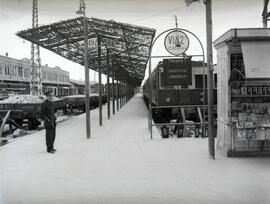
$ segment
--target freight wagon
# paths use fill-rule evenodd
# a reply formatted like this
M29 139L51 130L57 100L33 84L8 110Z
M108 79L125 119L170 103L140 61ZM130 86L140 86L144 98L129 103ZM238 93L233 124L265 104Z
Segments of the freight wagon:
M12 124L21 128L24 123L27 123L29 131L30 130L32 130L37 129L40 124L42 104L45 100L45 96L20 95L16 95L0 101L0 120L1 124L5 117L7 117L7 113L9 114L8 117L8 123L12 123ZM55 109L55 110L62 109L65 107L65 102L64 100L60 100L55 97L54 96L53 105Z

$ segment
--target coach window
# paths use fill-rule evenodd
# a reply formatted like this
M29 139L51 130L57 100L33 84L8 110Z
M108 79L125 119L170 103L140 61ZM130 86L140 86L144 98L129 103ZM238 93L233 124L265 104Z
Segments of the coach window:
M214 88L217 88L217 73L214 73Z
M199 74L195 75L195 88L203 88L203 75ZM207 89L207 75L205 75L205 86Z
M195 75L195 88L203 88L203 75ZM217 88L217 73L214 73L214 88ZM207 88L207 75L205 75L205 88Z

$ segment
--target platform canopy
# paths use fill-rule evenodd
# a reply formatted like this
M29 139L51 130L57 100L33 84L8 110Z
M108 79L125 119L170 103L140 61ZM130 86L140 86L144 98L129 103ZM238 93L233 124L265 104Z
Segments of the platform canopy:
M101 45L101 65L103 74L107 74L107 49L110 57L110 62L114 67L116 73L115 78L119 80L133 82L135 86L140 84L143 79L149 57L150 49L152 41L155 35L155 29L153 29L116 22L112 20L104 20L96 18L86 18L86 21L88 29L88 38L89 50L88 54L89 64L89 68L98 72L98 36L100 37ZM71 61L84 65L84 38L83 17L71 19L33 28L17 32L18 36L53 52Z

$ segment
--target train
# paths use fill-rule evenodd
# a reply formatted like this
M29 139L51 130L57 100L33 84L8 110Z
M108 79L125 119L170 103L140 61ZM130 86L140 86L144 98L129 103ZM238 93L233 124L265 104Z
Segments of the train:
M38 129L41 123L41 112L42 104L45 100L45 96L41 95L34 96L32 95L14 95L12 96L6 97L0 100L0 122L1 128L6 124L10 124L18 128L23 129L23 125L26 123L28 130L33 130ZM81 113L85 112L85 95L72 95L60 98L54 97L53 104L55 111L61 110L65 114L69 114L75 111ZM93 109L99 106L99 98L98 94L90 94L90 109ZM107 101L105 95L103 95L102 100L102 104L105 104ZM0 133L2 132L0 129Z
M78 110L84 112L85 112L85 95L68 95L70 96L65 96L61 98L61 99L65 101L65 105L64 112L67 113L75 111L73 110ZM91 93L89 97L90 97L90 109L94 109L98 107L99 105L99 95L95 93ZM107 97L106 95L102 95L102 104L105 104L107 101Z
M206 103L207 105L207 76L204 72L204 67L208 66L200 61L192 61L191 57L184 57L182 58L176 58L164 59L160 61L151 73L151 76L146 79L143 85L143 97L147 107L150 102L152 105L152 117L155 123L163 123L165 124L173 122L180 122L191 121L199 123L207 118ZM217 105L217 74L215 66L214 69L214 104ZM150 79L152 86L152 97L150 97L149 87ZM205 86L203 86L203 82L205 82ZM205 103L204 100L204 94L205 96ZM216 109L215 114L216 116Z

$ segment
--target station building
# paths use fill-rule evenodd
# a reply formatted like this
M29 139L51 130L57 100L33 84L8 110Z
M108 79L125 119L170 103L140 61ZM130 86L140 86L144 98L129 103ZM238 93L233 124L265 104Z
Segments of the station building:
M0 55L0 90L6 90L9 92L13 92L19 94L30 94L30 88L29 84L30 82L31 60L24 58L20 60L9 57L7 52L5 56ZM47 65L43 66L42 64L41 68L42 72L42 79L43 91L52 90L56 96L60 96L69 95L70 91L69 72L66 71L57 66L53 68Z
M79 80L70 79L70 95L78 95L85 94L85 81ZM89 82L90 86L90 93L99 93L99 83L95 81L91 81ZM101 83L102 89L101 87L102 91L102 94L106 93L105 92L105 86L102 84Z

